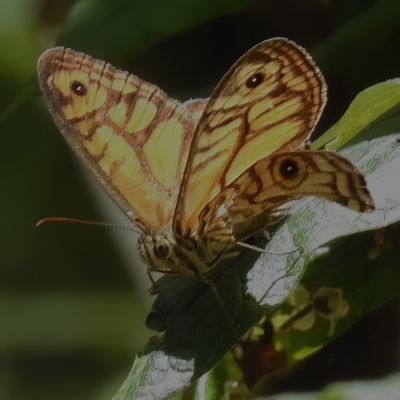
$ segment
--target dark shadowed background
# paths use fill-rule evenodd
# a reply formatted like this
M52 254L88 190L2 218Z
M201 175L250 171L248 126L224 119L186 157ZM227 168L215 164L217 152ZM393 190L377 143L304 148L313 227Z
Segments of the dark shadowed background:
M104 400L111 399L127 375L136 354L152 334L143 324L152 301L147 291L150 285L144 266L137 258L136 233L73 225L51 225L35 228L36 221L49 216L65 216L130 225L74 156L57 130L41 98L37 97L19 106L0 123L0 233L0 398L12 400ZM37 90L34 84L37 59L42 51L59 43L103 59L159 86L171 96L180 100L209 96L219 80L232 64L252 46L268 38L282 36L293 40L310 52L328 81L328 105L314 135L321 134L337 121L357 93L373 84L400 76L400 2L393 0L311 0L218 1L198 0L191 2L179 0L130 1L0 0L0 109L5 109L23 94ZM313 357L307 370L293 377L293 387L311 389L335 378L346 379L381 376L398 369L399 303L397 298L381 310L367 317L321 353ZM333 353L336 357L336 365L327 363Z

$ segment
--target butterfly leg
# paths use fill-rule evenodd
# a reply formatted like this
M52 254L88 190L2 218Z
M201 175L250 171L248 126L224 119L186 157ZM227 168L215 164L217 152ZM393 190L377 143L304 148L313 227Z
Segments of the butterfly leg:
M237 340L241 339L240 338L235 330L233 325L232 320L229 315L226 307L219 293L217 288L212 280L204 276L200 275L198 277L201 281L209 286L213 294L219 305L223 310L227 319L228 322Z

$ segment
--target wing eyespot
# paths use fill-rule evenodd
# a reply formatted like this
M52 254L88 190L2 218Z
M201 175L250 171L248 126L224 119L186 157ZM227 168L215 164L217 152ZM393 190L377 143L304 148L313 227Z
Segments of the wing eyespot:
M246 82L246 87L249 88L254 88L256 87L263 82L264 78L264 75L261 73L256 73L249 77Z
M296 176L299 172L300 169L298 163L295 161L290 159L286 159L282 161L281 161L279 169L280 175L284 178L292 178Z
M70 84L70 88L73 92L74 93L79 96L83 96L86 95L87 91L87 87L82 82L78 81L72 81Z

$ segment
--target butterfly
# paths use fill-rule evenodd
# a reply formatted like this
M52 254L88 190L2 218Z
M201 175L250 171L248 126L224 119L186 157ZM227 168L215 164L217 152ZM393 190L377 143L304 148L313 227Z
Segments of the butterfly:
M58 47L44 51L38 62L39 82L49 109L57 125L75 152L92 171L129 218L143 233L140 240L140 251L150 270L175 274L205 276L224 258L237 254L239 243L276 222L275 213L283 203L305 196L315 196L333 201L359 212L372 211L374 204L362 175L351 163L339 155L325 151L309 151L305 145L319 118L326 101L326 85L321 73L305 50L286 38L275 38L258 44L241 57L223 77L209 99L198 99L181 103L168 97L161 89L104 62L67 48Z

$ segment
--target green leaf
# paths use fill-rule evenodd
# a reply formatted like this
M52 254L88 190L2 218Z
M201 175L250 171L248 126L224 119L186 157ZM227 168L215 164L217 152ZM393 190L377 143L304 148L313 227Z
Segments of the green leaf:
M341 119L334 125L322 136L312 143L311 148L316 149L324 147L328 150L335 150L342 147L345 144L352 144L375 137L392 134L400 131L400 119L399 115L400 99L400 80L392 80L375 85L359 93Z
M250 326L256 323L262 316L262 312L259 306L248 297L242 298L240 275L245 273L244 266L253 264L256 258L253 254L246 254L223 274L214 281L219 294L225 304L226 310L221 307L209 286L199 281L194 282L188 277L188 282L194 295L190 300L182 299L186 304L186 309L182 311L180 315L175 314L164 335L153 339L146 347L137 359L129 376L114 399L134 399L144 397L157 399L166 398L178 392L212 368L222 357L245 331L245 326ZM175 293L163 293L163 302L167 311L175 309ZM180 281L180 285L186 279L182 277ZM161 284L160 291L165 286Z
M269 315L284 301L297 285L310 261L315 260L315 249L341 237L386 226L400 220L400 185L397 172L400 168L400 144L393 135L357 144L338 152L353 162L365 176L377 209L370 214L360 214L334 203L314 198L305 198L295 203L289 209L284 222L276 231L266 247L268 254L264 254L255 261L255 252L245 254L213 281L225 306L225 311L220 305L208 286L198 281L192 292L190 301L183 297L184 306L181 310L176 289L172 294L163 293L163 303L167 314L172 311L173 317L167 322L164 334L151 342L137 359L130 374L114 400L138 399L146 395L152 398L164 399L181 390L214 366L234 344L240 336L259 320L262 315ZM163 327L164 316L158 325ZM400 283L396 290L400 293Z
M329 244L327 251L310 265L301 283L287 301L278 308L271 319L275 329L273 341L279 344L279 350L285 357L288 364L292 364L304 358L325 346L344 332L367 314L379 308L400 293L400 272L398 266L400 255L399 246L392 244L391 238L399 238L400 226L396 224L385 229L387 243L378 247L374 242L374 232L369 232L359 235L341 239ZM374 257L370 257L371 249L378 250ZM280 326L285 326L284 330L280 330Z

